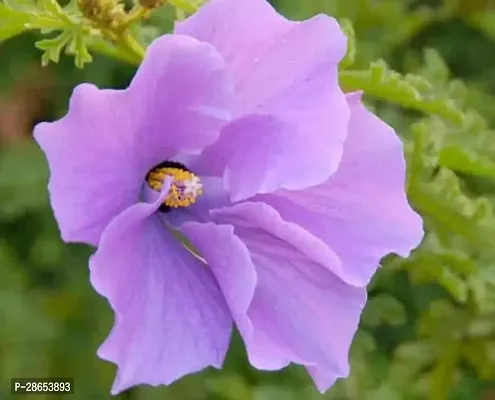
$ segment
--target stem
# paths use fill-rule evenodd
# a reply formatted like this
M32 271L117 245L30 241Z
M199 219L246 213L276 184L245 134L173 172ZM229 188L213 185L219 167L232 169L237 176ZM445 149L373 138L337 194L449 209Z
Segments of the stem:
M132 65L139 65L141 61L139 57L122 46L116 46L114 40L107 40L103 39L95 39L87 43L88 47L97 52L103 54L107 56Z
M119 26L120 29L129 27L132 24L138 21L148 17L151 11L147 9L138 4L129 12L127 16L122 22Z
M128 52L134 56L138 64L141 62L144 57L145 53L145 49L141 45L128 31L124 31L119 37L117 44L121 44Z

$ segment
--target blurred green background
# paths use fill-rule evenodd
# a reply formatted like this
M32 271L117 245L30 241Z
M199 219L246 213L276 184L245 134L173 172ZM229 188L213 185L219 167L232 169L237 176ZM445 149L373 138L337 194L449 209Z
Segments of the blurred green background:
M412 205L424 216L428 234L421 246L408 261L388 256L369 289L370 298L351 352L352 375L322 396L315 391L302 368L292 367L278 373L259 373L248 366L241 342L236 336L223 370L209 370L186 378L167 388L139 387L122 394L117 399L155 400L162 399L286 400L307 399L352 400L407 400L412 399L495 400L495 217L495 134L490 128L495 122L495 12L487 0L448 1L376 0L275 0L271 2L286 16L299 20L323 12L353 22L357 40L356 67L367 68L370 62L382 58L397 71L416 74L429 80L429 92L445 106L451 103L463 108L463 122L455 124L442 119L401 108L370 94L365 100L404 137L409 165L408 191ZM0 399L22 399L10 394L10 377L70 376L75 379L75 394L62 397L37 395L36 399L111 399L109 392L115 371L114 366L98 359L95 353L114 320L107 304L89 287L87 263L91 248L62 244L47 199L45 158L31 140L31 129L37 121L55 119L64 113L72 87L86 80L105 87L125 87L135 68L98 56L83 70L76 69L68 56L45 68L40 67L40 51L33 46L36 34L22 34L0 44ZM170 28L174 13L166 6L156 12L149 23L163 32ZM0 32L5 21L0 13Z

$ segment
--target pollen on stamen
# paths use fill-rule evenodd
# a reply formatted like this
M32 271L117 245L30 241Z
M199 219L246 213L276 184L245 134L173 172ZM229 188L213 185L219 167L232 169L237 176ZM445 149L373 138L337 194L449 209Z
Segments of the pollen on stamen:
M163 202L163 206L162 211L166 211L172 208L186 207L189 206L195 202L197 197L202 194L202 185L200 179L190 171L177 167L165 167L157 166L148 173L146 177L146 181L150 188L158 192L161 190L163 182L166 176L171 176L173 180L168 193Z

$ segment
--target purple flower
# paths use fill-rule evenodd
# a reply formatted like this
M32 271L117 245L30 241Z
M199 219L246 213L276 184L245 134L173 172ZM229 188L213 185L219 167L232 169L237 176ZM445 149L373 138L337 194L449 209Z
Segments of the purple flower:
M366 286L383 256L393 251L405 257L420 242L423 232L420 218L409 206L404 193L405 168L401 143L392 129L365 109L358 94L344 95L338 85L337 67L346 50L346 40L335 20L322 14L304 22L291 22L278 15L265 0L211 0L189 19L177 25L174 34L161 37L151 45L128 90L102 90L85 83L74 89L67 115L56 122L38 124L34 136L46 154L51 172L49 187L51 203L64 240L98 246L90 261L91 281L96 290L107 298L115 313L115 326L97 354L119 366L112 394L138 384L166 385L191 372L222 365L234 322L243 337L251 364L259 369L277 370L292 362L304 365L321 391L349 373L348 350L366 299Z

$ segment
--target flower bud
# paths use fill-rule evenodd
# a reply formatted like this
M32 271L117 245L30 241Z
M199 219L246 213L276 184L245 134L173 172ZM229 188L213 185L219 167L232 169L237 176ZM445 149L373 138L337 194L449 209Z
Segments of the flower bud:
M149 10L154 9L160 7L165 4L167 0L139 0L139 4L144 8Z
M89 19L108 25L119 22L126 17L123 5L119 3L119 0L78 0L78 4L79 8L83 14L85 16Z

